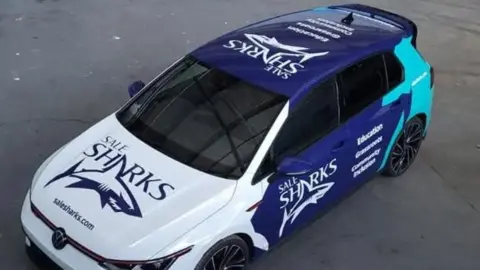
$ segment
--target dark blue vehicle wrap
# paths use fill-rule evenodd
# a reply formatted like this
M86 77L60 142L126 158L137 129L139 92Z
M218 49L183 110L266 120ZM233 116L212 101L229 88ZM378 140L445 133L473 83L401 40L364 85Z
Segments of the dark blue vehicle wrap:
M407 34L403 30L387 23L380 23L375 19L356 18L354 26L347 26L340 23L347 14L344 10L323 8L298 12L275 18L236 30L226 34L208 43L191 53L196 57L206 63L259 86L289 97L293 107L317 81L330 75L342 67L379 51L393 48Z
M354 117L345 124L304 151L298 157L303 160L310 162L316 170L304 175L290 177L281 175L268 186L263 200L252 219L256 231L266 237L270 245L274 245L282 238L289 235L292 231L308 222L317 215L319 211L331 205L369 179L377 172L381 165L390 141L399 122L403 125L408 114L411 93L401 95L396 102L383 106L381 100L371 105L360 114Z
M386 11L362 5L343 5L296 12L260 22L234 31L212 41L192 53L198 59L261 87L288 97L291 110L320 82L337 74L349 66L378 53L393 52L403 68L403 78L402 82L331 132L299 153L295 158L310 163L314 169L305 173L293 176L274 174L266 185L262 202L256 210L251 220L254 230L265 237L271 247L300 227L312 220L321 212L327 209L366 182L385 167L393 145L407 122L418 115L424 121L425 133L429 125L432 103L433 89L429 64L422 58L416 49L417 27L408 19ZM343 20L348 16L353 16L353 23L349 24ZM265 250L256 247L257 255Z

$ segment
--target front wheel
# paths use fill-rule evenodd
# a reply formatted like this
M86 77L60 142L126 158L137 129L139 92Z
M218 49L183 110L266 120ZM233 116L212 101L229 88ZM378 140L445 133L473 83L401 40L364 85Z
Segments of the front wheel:
M402 132L398 136L390 152L387 164L382 174L386 176L395 177L402 175L411 165L414 161L419 151L421 144L423 140L424 128L425 128L423 122L417 117L416 117L407 122Z
M218 242L206 252L194 270L244 270L248 264L250 256L249 249L247 245L244 240L237 236L233 235L222 240Z

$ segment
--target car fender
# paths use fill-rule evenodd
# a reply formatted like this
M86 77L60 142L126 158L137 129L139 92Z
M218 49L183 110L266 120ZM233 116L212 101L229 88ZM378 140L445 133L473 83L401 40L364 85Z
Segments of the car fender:
M191 251L176 262L173 269L185 269L183 267L190 267L197 264L205 253L217 242L232 235L245 234L253 241L253 248L258 248L264 250L268 250L268 241L263 235L256 233L252 224L251 219L255 212L246 210L250 207L245 201L237 200L237 202L234 200L217 212L199 224L162 250L154 257L159 258L174 253L189 246L193 246Z

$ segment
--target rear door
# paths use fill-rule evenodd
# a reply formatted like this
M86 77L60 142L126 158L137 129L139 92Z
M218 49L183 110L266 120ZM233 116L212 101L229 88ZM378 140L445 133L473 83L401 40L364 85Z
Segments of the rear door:
M389 144L395 139L397 129L402 128L410 103L410 94L401 94L402 88L398 87L403 81L403 69L398 60L393 53L388 52L367 58L347 68L338 75L338 81L340 93L341 123L347 125L351 133L355 151L352 155L350 174L353 184L359 184L371 178L381 168L388 153Z

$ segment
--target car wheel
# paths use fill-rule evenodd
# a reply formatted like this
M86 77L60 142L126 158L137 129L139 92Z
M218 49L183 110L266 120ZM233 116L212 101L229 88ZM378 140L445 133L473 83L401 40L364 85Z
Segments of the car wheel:
M417 117L416 117L408 121L403 130L398 136L390 152L388 160L386 167L383 171L382 174L386 176L395 177L402 175L410 166L414 161L419 151L421 144L423 140L424 129L424 125L422 121Z
M206 252L194 270L241 270L245 269L249 261L250 255L249 249L247 244L239 236L233 235L222 240L218 242Z

